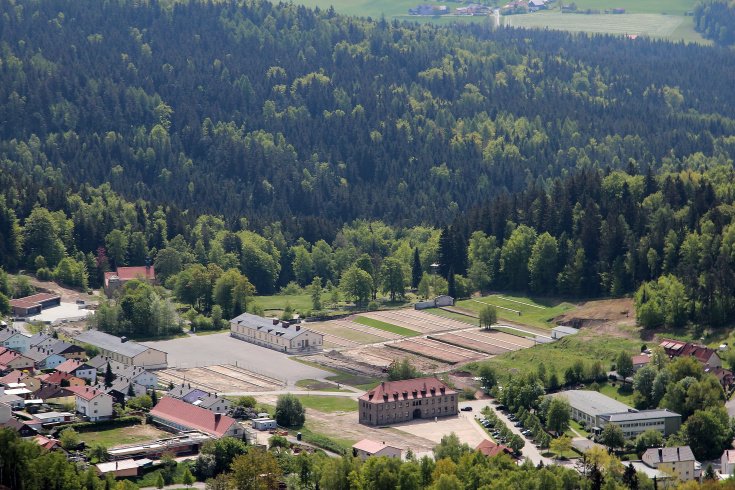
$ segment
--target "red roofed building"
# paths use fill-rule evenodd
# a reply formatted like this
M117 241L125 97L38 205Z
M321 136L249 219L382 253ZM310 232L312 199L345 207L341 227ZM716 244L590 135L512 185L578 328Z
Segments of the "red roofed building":
M492 457L503 453L507 454L512 455L513 453L512 449L506 446L498 444L490 440L485 439L474 449L480 452L484 455L488 457Z
M55 306L59 306L61 302L61 298L59 295L46 293L40 293L29 296L11 300L10 303L13 312L13 316L18 317L25 317L40 314L43 309L49 308Z
M220 438L225 436L242 437L243 430L234 418L207 410L171 397L164 397L159 402L150 412L151 419L156 424L177 432L196 430L210 435L215 438Z
M11 370L17 369L20 370L27 370L31 371L35 368L35 363L32 359L17 352L6 348L0 348L0 364Z
M33 440L35 442L40 446L49 451L60 448L60 443L58 439L49 438L39 434L34 437Z
M61 385L63 381L69 382L67 386L86 386L87 382L83 379L68 373L56 371L52 372L54 373L45 374L38 377L42 382L49 384L54 384Z
M651 356L647 354L641 354L639 355L632 356L633 369L636 371L645 366L649 364L651 359Z
M434 377L427 377L398 381L384 382L362 395L359 399L359 423L367 425L376 425L380 426L422 418L429 419L441 416L449 416L458 414L458 397L456 392Z
M683 357L685 356L694 357L702 364L709 367L721 367L722 363L717 352L713 349L703 346L681 341L668 339L664 339L659 345L664 349L665 353L671 357Z
M155 282L155 270L153 266L139 266L135 267L118 267L115 272L106 272L104 278L104 289L107 296L110 297L128 281L137 279L153 283Z
M93 384L96 383L97 371L94 367L76 360L74 359L69 359L58 366L54 369L59 372L68 374L88 380Z
M353 455L359 457L364 460L371 456L381 457L382 456L401 459L402 451L400 448L385 444L385 442L379 442L368 439L363 439L352 446L353 450Z
M71 386L65 388L75 395L75 406L77 413L91 421L104 420L112 418L114 401L113 397L100 390L87 386Z

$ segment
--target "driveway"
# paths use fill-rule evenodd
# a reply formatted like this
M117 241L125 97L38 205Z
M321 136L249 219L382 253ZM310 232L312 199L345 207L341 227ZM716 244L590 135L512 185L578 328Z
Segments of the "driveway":
M495 408L495 405L484 400L482 406L488 405L496 413L498 417L514 434L518 434L526 443L522 451L523 456L527 458L537 466L539 462L543 462L545 466L554 463L551 458L543 457L538 449L534 445L532 441L521 433L521 428L515 427L513 422L508 419L507 416Z
M142 344L167 352L169 367L186 368L224 364L233 364L250 371L283 380L285 379L289 386L301 379L320 379L333 374L295 361L285 354L230 337L229 333L224 333L188 337L162 341L142 342Z

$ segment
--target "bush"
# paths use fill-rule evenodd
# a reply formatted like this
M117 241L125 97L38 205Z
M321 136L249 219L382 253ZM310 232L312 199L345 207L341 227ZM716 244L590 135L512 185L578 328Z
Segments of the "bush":
M368 311L375 311L379 309L379 305L377 302L373 300L368 303L367 308Z

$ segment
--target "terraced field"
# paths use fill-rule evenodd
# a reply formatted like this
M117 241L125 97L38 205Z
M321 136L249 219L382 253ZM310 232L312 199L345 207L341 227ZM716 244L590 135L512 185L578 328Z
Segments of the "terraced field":
M469 328L467 323L448 318L444 318L421 311L410 309L404 309L400 310L395 310L372 312L360 315L396 325L416 331L423 334L462 329Z
M168 369L156 372L161 382L166 384L171 383L175 385L185 383L203 390L217 393L245 391L272 391L283 387L283 382L273 378L246 370L237 366L225 364L226 365L215 365L204 367L190 368Z
M525 348L531 347L535 344L532 340L522 337L494 331L471 330L465 331L435 335L428 337L434 340L492 355L496 355Z
M359 345L370 344L403 338L400 335L357 323L347 320L330 320L332 321L309 323L307 328L324 334L324 344L326 348L354 347Z
M426 338L411 338L385 345L388 347L413 353L418 355L450 364L462 363L481 359L486 357L484 354L471 350Z

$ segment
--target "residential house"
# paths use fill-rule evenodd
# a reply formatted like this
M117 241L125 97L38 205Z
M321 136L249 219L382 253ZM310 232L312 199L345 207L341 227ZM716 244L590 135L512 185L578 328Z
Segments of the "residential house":
M189 385L182 384L169 391L166 395L211 411L221 413L227 413L232 407L232 402L216 394L212 394L197 388L193 388Z
M17 394L9 393L6 392L2 389L0 389L0 404L9 406L13 410L22 410L25 406L25 399Z
M46 349L54 353L62 356L66 359L74 359L80 361L84 361L87 357L86 351L81 346L53 338L49 338L36 345Z
M137 477L141 475L140 470L143 468L152 466L153 462L151 459L145 458L138 459L129 459L119 460L96 464L96 469L99 475L111 474L116 478L120 478Z
M732 476L735 472L735 449L726 449L721 456L720 473L724 478L728 478Z
M55 368L59 372L69 374L89 381L92 385L96 382L97 376L97 372L95 368L85 363L83 363L74 359L69 359Z
M11 349L19 353L24 353L29 347L29 342L30 338L14 328L6 328L0 332L0 347L3 347L7 349Z
M487 439L485 439L476 446L475 450L480 452L484 455L488 457L493 457L499 454L504 454L513 455L513 450L505 445L499 444Z
M727 369L720 367L711 367L705 366L704 372L715 376L718 380L722 386L725 391L729 391L735 383L735 377L731 371Z
M58 384L49 384L43 383L41 389L34 393L35 398L43 400L46 404L63 405L74 403L75 397L74 393L70 391L70 387L62 387Z
M124 267L119 267L113 272L106 272L104 276L104 291L107 296L111 297L124 286L125 283L132 280L141 280L151 283L155 283L156 278L155 273L155 267L146 265L148 266Z
M722 362L716 350L704 346L676 340L669 339L665 339L659 344L670 358L681 357L694 357L702 364L709 367L722 367Z
M647 466L661 470L675 477L682 482L693 480L699 477L699 464L696 460L690 447L688 446L676 446L678 447L651 448L645 451L641 459Z
M165 369L167 366L167 353L151 347L145 346L136 342L131 341L124 337L118 337L96 330L88 330L74 337L74 342L81 345L88 344L98 348L101 354L123 364L142 367L148 369Z
M50 451L58 449L61 447L59 439L50 438L42 435L36 435L32 440L47 451Z
M5 366L5 370L9 372L16 369L21 370L33 370L35 365L34 360L13 350L4 347L0 349L0 365Z
M10 304L12 311L14 317L27 317L36 315L41 313L42 310L61 305L61 298L59 295L47 293L38 293L33 295L11 300Z
M52 337L43 333L36 333L30 337L28 343L29 347L32 347L37 346L44 342Z
M8 429L18 433L19 436L23 438L34 437L38 432L26 421L22 421L15 418L11 418L4 423L0 423L0 428Z
M41 347L32 347L25 351L25 355L33 360L35 364L35 368L39 370L46 370L55 368L67 360L66 358L49 350L47 350Z
M40 412L33 414L33 418L27 422L32 427L36 430L39 430L44 427L51 425L56 425L73 422L75 419L74 414L67 412L59 412L54 411L50 412Z
M422 418L427 419L456 415L458 411L458 393L434 377L425 377L399 381L393 381L383 382L375 388L364 393L358 400L358 407L359 423L367 425L376 425L380 426Z
M98 378L99 382L95 387L97 389L113 397L115 403L123 404L130 396L131 389L134 397L144 395L148 392L146 387L131 380L123 377L118 377L109 386L105 386L103 378Z
M51 384L57 384L61 386L83 386L87 385L87 381L85 379L77 377L68 373L57 371L54 372L37 377L44 383Z
M30 390L35 393L41 386L41 382L38 378L34 378L31 374L25 371L17 370L13 370L8 374L0 378L0 384L7 388L10 384L23 384Z
M92 421L104 420L112 418L113 414L113 397L93 387L86 386L84 387L69 387L68 390L75 394L75 408L78 414Z
M647 354L641 354L632 356L633 370L636 371L649 364L651 359L651 355Z
M364 439L352 445L353 452L353 456L360 457L363 461L372 456L378 457L383 456L391 458L401 459L402 453L401 448L389 445L384 442L379 442L368 439Z
M208 434L215 438L229 436L241 438L244 434L242 429L235 419L223 414L210 411L171 397L163 397L150 413L151 419L155 424L176 432L195 430Z
M282 352L291 354L321 351L323 347L323 334L302 327L298 319L294 322L277 320L277 318L270 319L248 313L244 313L229 321L231 329L230 335L235 338Z

